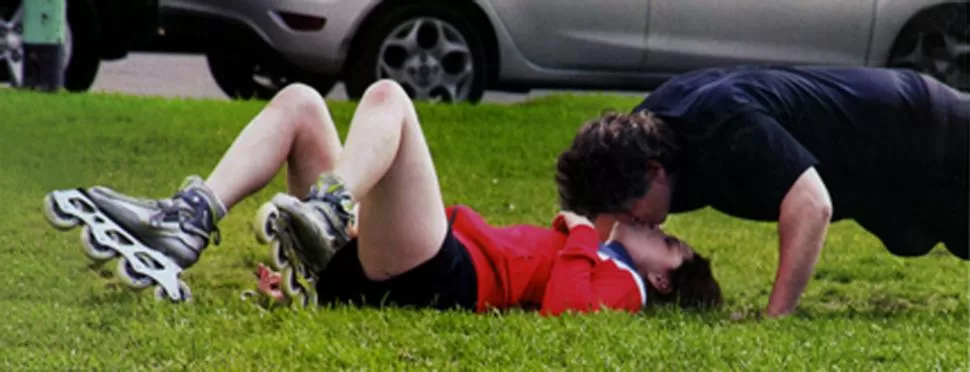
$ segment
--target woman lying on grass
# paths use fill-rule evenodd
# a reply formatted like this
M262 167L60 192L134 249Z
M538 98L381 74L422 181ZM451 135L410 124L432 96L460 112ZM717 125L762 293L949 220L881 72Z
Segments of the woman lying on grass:
M619 224L613 231L614 243L602 244L590 221L568 212L559 213L550 229L532 226L491 227L469 207L444 207L436 172L412 103L403 89L391 81L381 81L370 87L357 107L344 148L320 94L299 84L280 91L240 134L206 181L194 176L173 198L147 204L102 187L90 188L89 195L111 218L145 244L174 258L183 269L196 263L219 222L236 203L266 186L285 163L288 167L288 194L279 194L260 210L258 234L282 248L283 288L266 291L282 302L294 294L321 304L352 303L369 306L390 305L483 312L490 309L529 308L553 315L569 310L584 312L605 308L638 311L648 303L675 302L685 307L703 307L721 304L721 292L706 260L680 241L659 232ZM263 285L281 281L279 275L263 271ZM154 219L137 218L153 213ZM174 222L150 224L149 220Z

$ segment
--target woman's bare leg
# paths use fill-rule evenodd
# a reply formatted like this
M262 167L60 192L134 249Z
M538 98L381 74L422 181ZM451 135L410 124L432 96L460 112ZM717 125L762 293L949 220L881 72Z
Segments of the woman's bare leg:
M365 273L370 280L384 280L403 273L419 265L437 254L444 240L448 227L436 172L413 105L404 90L395 82L384 80L374 84L365 93L352 121L345 147L333 172L342 180L354 199L360 203L358 222L358 246L360 259Z
M306 197L310 187L322 173L332 169L341 151L341 144L331 116L323 99L318 92L305 85L293 84L280 91L256 117L242 130L208 178L206 183L227 209L245 197L265 187L279 171L283 165L287 164L288 193L300 198Z
M183 269L195 264L212 238L219 244L218 223L238 201L265 186L278 172L285 162L289 162L289 187L291 192L301 197L308 195L309 188L319 174L332 168L341 148L334 126L322 98L312 89L303 85L291 85L280 92L244 129L227 151L206 182L195 176L189 176L174 196L149 203L140 198L133 198L106 187L97 186L88 189L87 196L121 228L132 234L142 243L172 258Z

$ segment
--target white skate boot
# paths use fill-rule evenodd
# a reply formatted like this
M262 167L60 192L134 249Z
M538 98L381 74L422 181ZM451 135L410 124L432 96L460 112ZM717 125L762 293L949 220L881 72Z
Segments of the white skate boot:
M179 278L182 271L194 265L212 237L217 246L220 240L217 222L225 216L226 210L198 176L189 176L172 198L155 200L134 198L100 186L84 189L55 190L45 197L45 214L50 224L64 231L84 224L81 235L84 251L89 258L98 263L104 263L118 256L117 275L131 288L140 290L156 284L155 294L157 299L168 298L175 302L191 300L190 288Z
M264 244L270 243L270 264L273 269L281 271L282 277L282 290L290 302L302 306L316 304L316 277L329 263L336 252L350 241L356 220L356 208L349 193L343 186L343 182L331 174L324 174L311 190L308 198L302 201L290 195L282 193L276 195L272 200L261 207L254 222L257 239Z

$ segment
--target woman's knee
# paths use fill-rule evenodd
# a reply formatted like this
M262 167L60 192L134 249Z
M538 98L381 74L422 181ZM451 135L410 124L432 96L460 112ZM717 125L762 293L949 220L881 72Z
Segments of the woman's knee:
M371 105L381 105L405 103L410 102L410 98L407 93L400 84L393 80L387 79L382 79L370 85L365 92L361 100L362 104Z
M288 85L281 90L273 97L269 103L270 107L284 110L287 114L300 116L308 118L322 118L328 115L325 101L318 91L307 85L300 83L293 83Z

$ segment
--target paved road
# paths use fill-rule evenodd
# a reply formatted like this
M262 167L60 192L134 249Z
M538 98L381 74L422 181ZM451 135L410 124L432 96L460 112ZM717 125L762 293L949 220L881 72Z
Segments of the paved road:
M204 57L195 55L160 54L147 53L135 53L122 60L103 63L92 91L157 96L227 100L228 98L218 87L209 73ZM548 94L556 91L536 91L528 95L488 92L485 97L486 102L519 102L529 98ZM327 98L333 100L347 99L343 85L338 85ZM621 94L641 95L643 92L617 92Z

